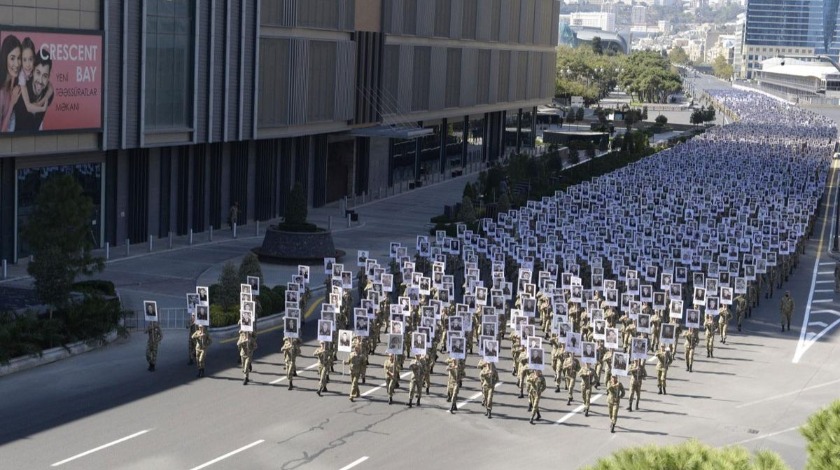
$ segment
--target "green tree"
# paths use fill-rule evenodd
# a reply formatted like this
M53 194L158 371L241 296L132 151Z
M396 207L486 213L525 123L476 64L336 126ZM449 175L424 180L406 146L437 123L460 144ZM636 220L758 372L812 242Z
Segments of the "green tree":
M602 55L604 51L603 48L602 39L598 36L594 36L591 43L592 51L597 55Z
M465 195L462 200L461 208L458 215L459 219L468 225L474 224L477 219L472 199L468 196Z
M241 283L245 283L248 276L254 276L260 278L260 286L262 286L263 280L263 275L258 257L254 252L249 252L243 257L238 270L238 275Z
M680 65L690 64L691 62L687 53L681 46L677 46L672 49L669 53L669 58L672 63Z
M506 212L510 210L511 204L508 196L506 192L500 196L497 205L499 212Z
M230 311L235 307L239 305L240 284L245 281L240 278L236 267L232 262L228 261L223 266L218 279L218 295L215 300L223 311Z
M732 65L728 63L727 59L721 54L716 57L713 62L712 65L714 75L719 78L725 80L730 80L734 72Z
M576 109L575 116L576 120L578 121L582 121L584 118L584 109L583 107L579 107Z
M664 126L668 121L667 117L663 115L658 115L655 119L655 123L660 126Z
M306 192L301 183L297 182L294 186L289 195L285 210L285 223L289 225L302 225L306 223L308 213L307 198Z
M696 468L711 468L753 470L784 470L788 468L778 455L769 451L758 451L753 455L745 448L741 446L714 448L694 440L690 440L677 445L665 446L648 445L650 446L628 448L617 452L608 457L599 459L589 470L634 470L638 469L653 470L666 470Z
M810 416L806 424L800 430L807 441L807 447L809 456L806 468L808 470L827 470L837 468L837 463L840 459L840 400L836 400L828 406Z
M91 231L91 223L93 208L92 200L83 194L83 190L74 177L68 174L52 175L41 187L36 200L34 211L22 231L22 238L28 245L34 258L27 266L27 272L33 277L36 294L42 302L56 308L66 306L73 283L78 275L89 275L104 270L104 259L93 256L94 241Z

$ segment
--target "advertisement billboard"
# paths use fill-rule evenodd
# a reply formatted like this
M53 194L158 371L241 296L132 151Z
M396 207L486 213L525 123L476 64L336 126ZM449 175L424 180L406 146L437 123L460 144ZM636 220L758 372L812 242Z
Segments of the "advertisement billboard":
M99 130L102 126L103 59L102 34L97 32L90 33L20 29L0 26L0 121L0 133L29 134L41 132Z

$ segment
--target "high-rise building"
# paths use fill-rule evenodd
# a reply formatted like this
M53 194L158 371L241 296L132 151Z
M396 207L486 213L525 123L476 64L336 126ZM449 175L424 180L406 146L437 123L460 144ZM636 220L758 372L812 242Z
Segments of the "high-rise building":
M822 54L828 55L837 60L840 53L840 43L838 43L838 8L840 0L748 0L741 53L741 67L745 78L752 78L752 72L760 67L760 62L768 58L781 56L801 58L806 60Z
M54 173L74 174L94 203L90 234L97 246L116 245L225 227L229 207L238 202L240 225L282 217L291 188L297 181L306 189L309 206L322 206L347 196L383 194L400 183L471 161L491 161L505 154L505 146L530 146L536 138L528 129L538 106L553 99L560 1L552 0L262 0L0 0L0 50L9 57L14 51L35 55L31 103L46 105L46 112L28 111L27 105L0 101L0 258L13 262L27 253L19 237L44 179ZM3 57L0 87L32 83L29 72ZM13 95L0 89L0 100L10 100Z
M646 25L646 17L647 7L643 5L634 5L631 9L631 25Z

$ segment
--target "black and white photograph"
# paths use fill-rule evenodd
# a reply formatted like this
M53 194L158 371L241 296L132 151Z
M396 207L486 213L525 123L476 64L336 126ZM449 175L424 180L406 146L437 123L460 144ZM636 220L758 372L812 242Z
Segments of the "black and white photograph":
M144 313L146 322L159 322L158 310L157 306L156 301L144 301Z
M650 333L650 314L639 314L637 321L637 329L639 333Z
M607 328L606 332L606 336L604 346L609 349L618 349L619 334L617 328Z
M665 293L660 291L656 291L658 292L654 292L653 301L653 310L664 310L666 306L666 300Z
M349 330L339 330L338 337L338 352L351 352L353 336L353 332Z
M209 306L209 288L205 286L197 286L196 291L199 297L199 305Z
M532 370L544 370L544 350L541 348L527 348L528 368Z
M333 267L336 262L335 258L330 257L328 258L324 258L324 274L327 276L331 276L333 272Z
M247 332L254 332L254 312L246 310L240 310L240 318L239 323L240 327L240 331Z
M297 318L287 316L284 320L284 337L293 338L299 338L299 319Z
M680 320L682 317L684 305L682 300L673 299L670 301L669 314L669 318L676 319Z
M187 303L187 313L190 315L195 315L196 311L196 308L199 304L199 295L196 293L186 293Z
M404 339L403 335L399 334L389 334L387 343L388 347L386 352L389 354L402 355L404 350Z
M497 363L499 358L498 340L483 340L483 357L486 362L492 362Z
M369 331L370 321L367 316L366 311L364 314L358 315L354 315L354 335L356 336L365 337L369 336Z
M670 323L663 323L661 327L660 336L660 342L664 344L674 344L675 340L675 335L676 331L675 329L675 325Z
M456 359L465 359L465 349L466 341L464 337L460 336L448 336L448 349L450 357Z
M247 276L246 281L250 286L250 290L251 290L250 294L253 296L258 296L260 292L260 278L257 276Z
M357 253L357 267L365 267L367 261L369 257L369 251L365 250L358 250Z
M720 287L720 305L732 305L734 300L733 291L732 287Z
M594 342L583 342L582 350L581 355L581 362L591 364L596 364L596 346Z
M574 354L580 354L581 350L581 333L577 332L569 332L566 336L566 350Z
M404 322L402 321L391 321L389 332L391 334L404 334L405 331L404 326Z
M686 327L691 328L700 328L700 314L699 310L693 309L686 309Z
M240 293L251 295L252 295L252 292L251 285L247 283L244 283L240 284Z
M706 289L702 287L695 287L693 297L693 305L705 306L706 302Z
M303 265L298 265L298 275L303 277L302 278L304 286L309 284L310 276L310 270L309 266Z
M196 319L195 323L199 326L205 326L209 327L210 323L209 314L209 307L205 305L198 305L196 308Z
M411 355L421 355L426 354L426 335L422 333L418 332L411 333Z
M320 319L322 320L318 320L318 332L317 337L318 341L325 342L329 342L333 341L332 333L333 327L333 322L326 320Z
M626 377L628 370L628 357L627 353L619 352L614 352L613 355L612 370L612 374L619 376Z
M593 323L593 338L596 340L605 340L606 334L606 320L594 320Z
M648 342L648 338L638 338L632 338L631 343L631 361L636 359L647 360Z

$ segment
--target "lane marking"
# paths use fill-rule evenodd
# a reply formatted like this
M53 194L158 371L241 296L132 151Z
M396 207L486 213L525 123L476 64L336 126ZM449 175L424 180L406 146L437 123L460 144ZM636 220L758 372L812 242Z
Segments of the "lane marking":
M824 284L836 282L833 280L819 280L814 283L819 284ZM815 274L816 276L816 273Z
M836 292L832 289L818 289L813 292L817 293L832 293Z
M338 470L348 470L362 463L368 459L370 457L366 456L363 456L355 461L340 469Z
M816 299L811 302L812 303L829 303L833 301L833 299Z
M318 366L318 362L313 364L303 369L297 369L298 374L299 373L308 370L310 370ZM273 385L278 383L288 378L285 376L268 383L271 385Z
M840 311L835 310L831 309L825 309L823 310L812 310L811 313L816 314L820 314L824 313L829 314L840 316Z
M576 414L582 411L586 406L582 404L576 408L572 411L568 413L557 421L555 424L561 424L572 418ZM602 394L598 394L590 399L590 404L596 401L604 395Z
M227 458L260 444L266 441L261 439L252 443L230 452L217 458L193 468L190 470L199 470L207 467Z
M785 433L797 430L800 428L798 427L788 428L783 430L758 436L748 439L734 443L734 445L739 445L750 442L768 438Z
M813 300L814 292L817 283L830 283L834 280L822 281L817 281L818 268L823 249L827 227L831 225L831 233L833 236L834 226L831 215L836 209L840 193L837 189L836 179L837 165L832 161L831 168L831 172L828 187L829 191L834 191L834 199L833 204L828 204L825 213L814 265L811 285L805 310L799 340L791 363L797 364L806 351L813 345L816 339L806 342L807 326L810 320L811 304ZM825 333L827 329L822 331L818 337Z
M734 407L737 409L755 405L782 398L803 393L812 390L835 384L840 383L840 379L804 388L799 390L769 397L755 401L741 404Z
M822 262L818 264L821 266L830 265L834 265L837 263L833 262Z
M809 326L812 326L825 327L829 325L825 323L820 321L814 321L816 322L811 322L810 321Z
M834 271L832 270L827 270L825 271L819 271L818 275L819 274L834 274Z
M483 395L483 391L478 392L467 399L456 405L459 409L474 400ZM494 389L498 388L498 387L504 383L505 382L499 381L494 387ZM447 411L449 410L444 410Z
M52 467L56 467L77 459L91 454L126 441L144 434L151 430L144 430L136 433L111 442L87 451L76 455L67 459L57 462L51 465Z
M362 394L360 396L365 397L386 386L387 382L373 388ZM401 379L406 377L411 374L411 370L400 375Z

